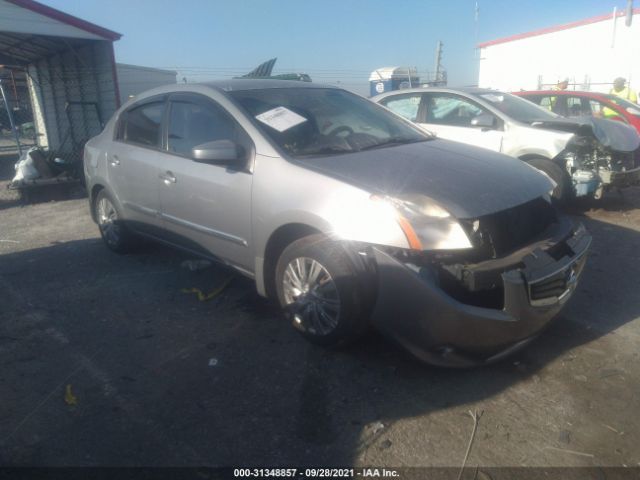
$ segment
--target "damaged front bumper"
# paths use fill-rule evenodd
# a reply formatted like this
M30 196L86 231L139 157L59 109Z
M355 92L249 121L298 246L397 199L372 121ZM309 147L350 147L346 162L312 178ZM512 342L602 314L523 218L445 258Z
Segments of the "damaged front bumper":
M623 171L598 170L598 175L603 184L609 187L615 187L620 188L640 184L640 167Z
M414 355L427 363L444 366L465 367L486 364L502 358L532 341L556 315L575 290L578 279L583 269L591 240L589 233L581 225L575 229L569 227L568 234L561 239L547 239L502 259L489 260L468 269L464 276L465 282L480 285L493 270L501 270L503 308L489 308L466 303L455 298L442 288L437 277L429 267L418 267L408 264L378 248L372 248L369 253L375 260L378 282L377 302L372 315L372 323L377 329L393 338Z

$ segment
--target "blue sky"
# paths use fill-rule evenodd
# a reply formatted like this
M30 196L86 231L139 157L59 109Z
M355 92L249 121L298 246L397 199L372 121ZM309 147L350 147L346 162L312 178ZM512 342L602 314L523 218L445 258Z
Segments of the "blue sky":
M275 72L307 72L315 81L341 84L360 93L368 93L368 74L376 68L387 66L410 66L422 71L433 69L436 41L444 42L443 63L448 72L450 85L468 85L477 83L476 41L483 41L582 19L612 11L613 7L625 8L626 0L478 0L479 14L477 29L474 20L475 0L216 0L39 0L53 7L123 34L123 38L116 43L116 59L120 62L178 70L189 82L229 77L245 73L269 58L278 57Z

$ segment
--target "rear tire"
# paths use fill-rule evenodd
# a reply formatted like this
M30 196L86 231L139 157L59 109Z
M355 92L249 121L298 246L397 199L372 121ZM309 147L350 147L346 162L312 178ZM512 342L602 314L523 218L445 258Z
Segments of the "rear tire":
M278 300L286 316L303 336L313 343L331 347L342 346L354 340L365 332L368 326L368 319L373 302L362 275L343 246L321 234L316 234L295 241L284 250L277 263L275 277Z
M554 189L552 195L552 199L558 204L566 203L573 195L571 180L567 171L559 165L551 160L543 158L534 158L526 161L527 163L539 170L547 174L551 179L555 181L557 185Z
M93 203L94 213L100 232L102 238L108 248L117 253L128 253L132 250L136 243L134 234L129 230L123 222L120 214L115 206L115 203L109 194L103 189L97 195Z

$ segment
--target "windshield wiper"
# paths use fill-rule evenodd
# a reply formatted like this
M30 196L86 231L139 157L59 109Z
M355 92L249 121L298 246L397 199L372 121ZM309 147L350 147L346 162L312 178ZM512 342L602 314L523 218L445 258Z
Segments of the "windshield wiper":
M374 144L365 146L360 148L359 151L363 151L381 148L395 145L399 145L420 142L432 139L428 137L424 138L416 138L397 136L395 137L391 137L381 142Z
M296 156L301 157L320 155L327 154L341 154L354 152L353 149L342 146L326 146L313 150L303 150L295 154Z

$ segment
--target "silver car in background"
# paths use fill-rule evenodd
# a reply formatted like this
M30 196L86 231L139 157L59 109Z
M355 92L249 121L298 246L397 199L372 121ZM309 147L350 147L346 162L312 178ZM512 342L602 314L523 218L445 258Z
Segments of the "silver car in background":
M420 88L387 92L371 99L441 138L457 141L503 153L526 162L550 176L557 184L553 194L556 199L562 202L574 197L587 197L600 198L605 190L640 183L640 137L635 129L622 123L590 116L567 119L514 95L494 90L479 88Z
M122 106L101 133L86 144L84 164L92 214L108 247L117 252L131 251L139 237L151 238L207 258L217 259L254 280L260 294L277 300L292 323L310 341L329 346L342 345L372 327L391 336L420 359L439 365L464 366L491 362L528 343L551 321L574 291L592 238L583 228L558 215L548 198L553 182L526 164L493 152L435 138L372 102L338 88L277 80L234 80L225 82L166 86L148 92Z

